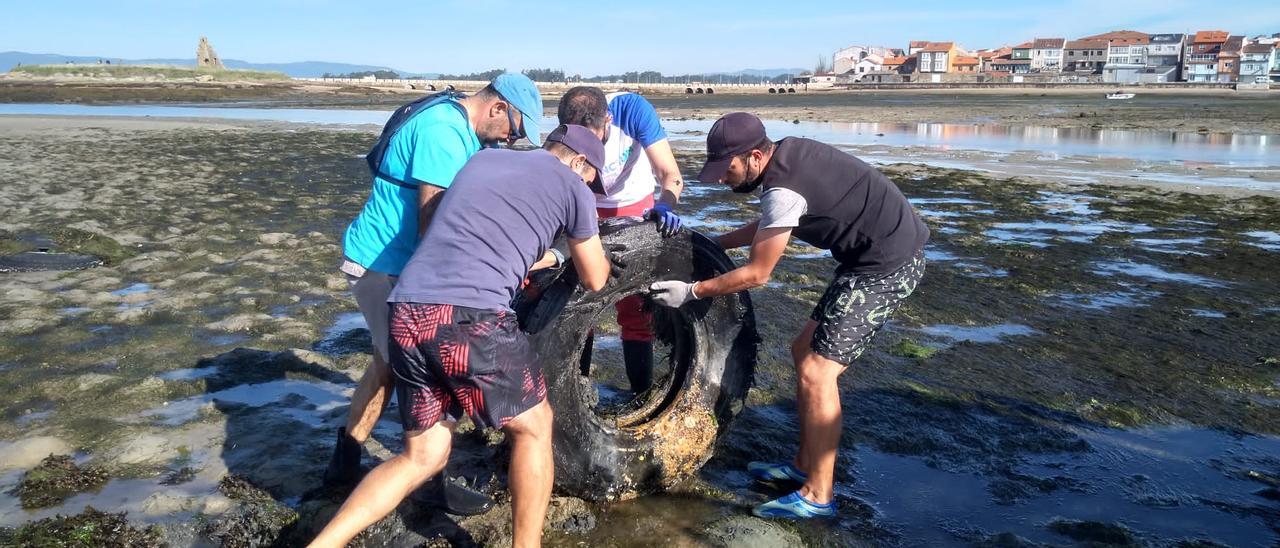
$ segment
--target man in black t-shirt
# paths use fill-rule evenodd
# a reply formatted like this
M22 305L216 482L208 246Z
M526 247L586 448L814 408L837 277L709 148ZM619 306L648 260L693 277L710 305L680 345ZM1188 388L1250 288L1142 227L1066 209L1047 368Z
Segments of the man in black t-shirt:
M765 285L792 235L816 247L829 250L839 264L834 278L790 349L796 369L801 439L798 453L792 463L749 463L748 472L758 481L799 486L797 491L754 508L754 514L763 517L808 518L835 516L832 498L835 459L842 427L837 378L864 350L871 339L919 282L924 272L923 247L930 233L899 189L882 173L854 157L825 144L802 138L788 138L772 142L759 119L748 113L730 113L716 122L707 137L708 160L698 178L705 183L720 182L743 194L762 186L761 219L718 238L725 250L751 245L748 264L715 278L691 283L676 280L655 282L650 289L654 301L674 308L696 299L725 295Z

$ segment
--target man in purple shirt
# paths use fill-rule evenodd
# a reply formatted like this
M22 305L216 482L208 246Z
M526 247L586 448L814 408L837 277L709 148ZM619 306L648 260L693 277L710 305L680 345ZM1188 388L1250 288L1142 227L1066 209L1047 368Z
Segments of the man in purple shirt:
M389 298L391 305L389 355L405 438L405 451L378 466L360 483L311 546L340 546L394 509L408 493L442 470L450 452L453 426L464 412L478 425L502 429L513 443L509 478L513 510L513 546L538 546L553 481L552 412L546 401L546 385L540 365L509 304L529 270L552 263L551 243L563 233L582 285L593 292L603 288L617 262L605 254L599 238L594 198L587 181L597 184L604 157L603 143L583 126L560 126L547 137L544 149L531 151L485 150L476 154L457 175Z

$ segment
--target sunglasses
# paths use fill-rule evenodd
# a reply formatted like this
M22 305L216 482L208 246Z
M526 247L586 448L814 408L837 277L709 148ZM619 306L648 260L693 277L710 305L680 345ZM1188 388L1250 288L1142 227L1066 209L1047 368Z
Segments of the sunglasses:
M508 102L506 111L509 123L509 130L507 138L509 142L514 142L526 137L526 134L522 123L518 126L513 114L515 108Z

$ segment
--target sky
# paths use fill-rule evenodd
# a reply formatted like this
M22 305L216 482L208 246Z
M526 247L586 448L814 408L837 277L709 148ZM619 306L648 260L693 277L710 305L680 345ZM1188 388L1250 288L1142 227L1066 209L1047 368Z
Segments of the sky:
M263 63L322 61L386 66L411 73L465 73L492 69L554 68L585 76L653 69L668 74L691 74L757 68L812 68L821 57L849 45L878 45L905 48L909 40L954 41L972 49L1013 45L1035 37L1074 38L1123 28L1151 33L1220 30L1250 36L1280 32L1280 3L1273 0L1231 0L1220 5L1200 0L1062 0L1057 1L921 0L900 3L851 1L649 0L642 2L535 2L512 0L377 0L369 2L326 0L114 0L9 0L3 10L7 21L0 35L0 50L129 59L193 57L199 36L207 36L221 58Z

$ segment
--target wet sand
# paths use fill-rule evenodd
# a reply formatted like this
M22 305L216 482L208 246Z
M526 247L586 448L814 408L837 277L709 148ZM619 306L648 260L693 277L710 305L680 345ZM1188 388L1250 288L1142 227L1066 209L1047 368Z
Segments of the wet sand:
M787 457L796 440L789 342L817 299L834 265L822 252L794 243L768 287L752 292L763 342L756 388L711 463L673 493L605 507L557 497L549 523L548 545L738 545L748 542L821 545L889 545L1087 542L1269 544L1280 538L1280 354L1280 303L1273 280L1280 263L1280 200L1271 196L1225 193L1191 194L1151 185L1084 184L901 164L885 167L933 230L926 281L841 383L846 422L839 467L841 519L829 524L782 525L748 517L745 510L766 498L740 472L749 460ZM93 506L127 514L133 525L159 524L165 539L180 547L212 539L305 539L335 508L344 493L316 489L351 388L369 362L369 344L336 266L339 235L368 194L363 154L373 136L369 130L223 121L5 117L0 121L0 246L8 253L30 245L32 235L91 233L118 243L107 266L77 272L0 273L0 489L9 493L44 456L55 452L107 471L107 484L48 507L24 509L17 497L0 498L0 525L11 527ZM361 539L367 545L423 542L435 535L498 545L507 537L502 437L466 428L455 437L457 471L498 491L500 507L485 517L450 520L410 502ZM752 219L753 199L691 183L681 210L694 229L717 234ZM400 448L393 408L375 433L366 463ZM690 180L702 158L682 148L678 160ZM602 343L602 367L619 359Z

